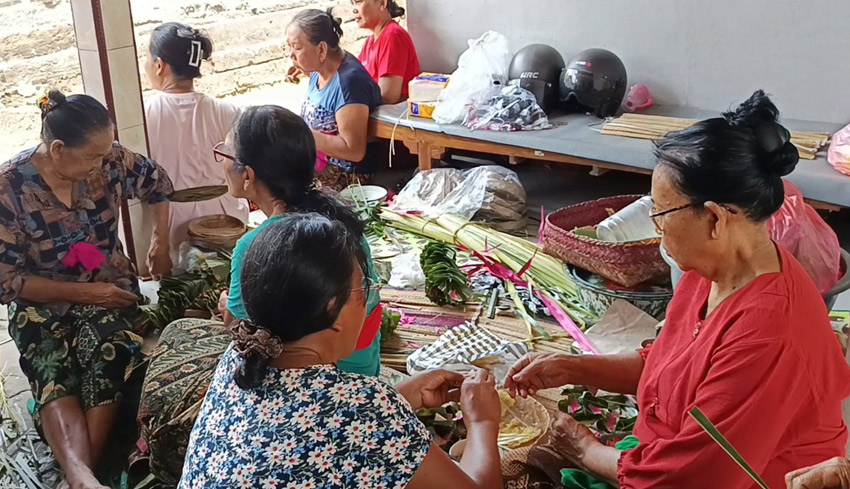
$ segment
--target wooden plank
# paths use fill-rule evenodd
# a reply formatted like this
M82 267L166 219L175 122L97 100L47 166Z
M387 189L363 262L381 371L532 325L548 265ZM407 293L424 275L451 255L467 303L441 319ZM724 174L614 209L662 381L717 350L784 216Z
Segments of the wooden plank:
M460 137L419 129L414 129L400 125L394 128L393 124L370 118L370 136L386 139L393 138L404 142L410 148L412 143L418 145L420 168L425 163L421 153L422 145L429 144L431 148L456 149L513 157L517 159L526 159L578 165L643 174L651 174L652 170L556 153L551 153L534 149Z
M513 160L526 159L589 166L601 175L603 170L615 170L650 175L653 170L555 153L550 153L529 148L501 144L449 135L400 125L394 128L393 124L370 118L369 134L373 137L403 141L413 154L419 154L420 171L432 168L432 157L439 158L446 149L458 149L505 156ZM805 200L816 209L830 211L837 211L845 208L839 205L810 199ZM423 145L427 145L428 151L422 152Z
M840 206L840 205L804 198L805 202L806 202L814 208L818 210L822 210L831 212L840 211L845 207Z

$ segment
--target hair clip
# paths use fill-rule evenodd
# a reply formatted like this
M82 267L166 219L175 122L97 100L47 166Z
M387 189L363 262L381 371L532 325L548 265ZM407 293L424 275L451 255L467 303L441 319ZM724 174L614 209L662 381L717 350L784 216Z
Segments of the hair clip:
M51 99L48 92L38 99L36 103L42 114L42 118L46 116L50 112L59 105L56 101Z
M188 63L189 66L198 68L200 66L203 55L203 51L201 42L196 40L191 40L191 48L190 55Z

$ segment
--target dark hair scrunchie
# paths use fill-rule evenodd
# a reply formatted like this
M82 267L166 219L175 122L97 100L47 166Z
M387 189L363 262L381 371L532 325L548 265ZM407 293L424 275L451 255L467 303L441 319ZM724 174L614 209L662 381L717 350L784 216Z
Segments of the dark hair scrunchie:
M252 354L264 359L271 359L279 357L283 350L283 341L266 328L258 327L248 321L240 320L231 326L231 334L233 338L236 351L243 356Z

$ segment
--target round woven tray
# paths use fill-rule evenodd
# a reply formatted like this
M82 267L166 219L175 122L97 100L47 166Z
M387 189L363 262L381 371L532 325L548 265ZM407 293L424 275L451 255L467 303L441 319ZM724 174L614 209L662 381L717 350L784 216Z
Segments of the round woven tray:
M664 261L660 253L660 238L624 243L606 242L572 232L578 228L594 227L609 216L608 208L616 212L642 197L641 195L626 195L600 199L571 206L548 215L542 237L544 251L565 261L627 287L632 287L642 282L670 273L669 267Z
M193 242L203 247L212 248L232 248L241 236L245 234L247 230L247 226L241 221L234 217L226 215L214 215L194 219L189 223L188 230L188 234Z

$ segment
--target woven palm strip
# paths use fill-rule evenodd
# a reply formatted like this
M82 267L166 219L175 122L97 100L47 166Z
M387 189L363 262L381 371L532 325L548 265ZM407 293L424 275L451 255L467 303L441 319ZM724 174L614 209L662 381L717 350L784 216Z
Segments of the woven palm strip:
M489 319L482 313L480 304L468 305L463 309L437 306L430 302L422 291L383 289L381 293L384 302L405 312L415 314L417 322L399 327L396 331L396 335L382 345L381 359L384 366L405 372L408 356L419 347L430 345L445 331L428 324L428 316L432 314L438 317L454 318L459 322L466 320L473 321L508 341L519 342L528 340L528 330L522 318L511 315L498 315L493 319ZM565 353L570 352L574 340L564 336L558 336L551 341L539 340L534 342L534 350L540 352ZM536 397L549 411L557 411L557 403L562 397L559 389L549 389L538 393ZM538 324L552 335L564 335L564 330L557 324L545 321L538 320Z

